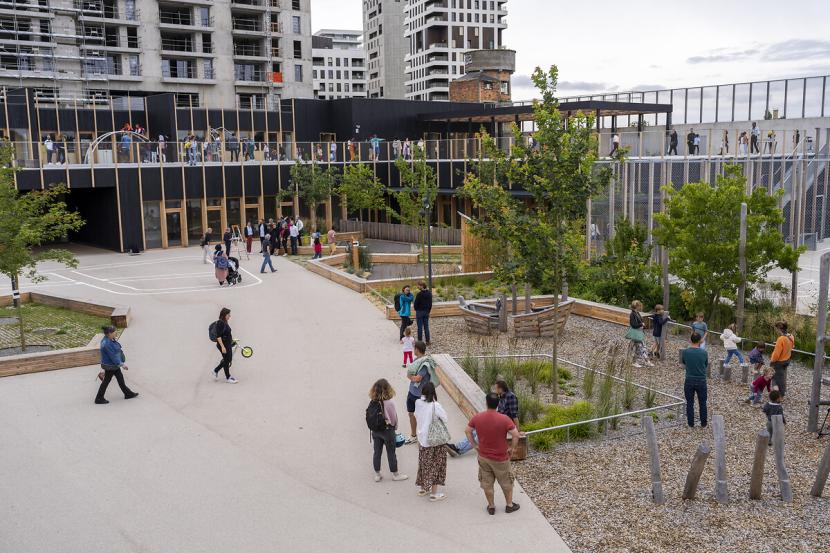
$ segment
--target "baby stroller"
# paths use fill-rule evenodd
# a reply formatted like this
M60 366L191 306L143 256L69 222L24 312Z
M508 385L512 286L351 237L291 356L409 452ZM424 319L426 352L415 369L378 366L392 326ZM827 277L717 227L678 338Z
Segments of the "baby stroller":
M228 257L228 271L227 282L229 286L235 285L242 281L241 275L239 272L239 260L234 257Z

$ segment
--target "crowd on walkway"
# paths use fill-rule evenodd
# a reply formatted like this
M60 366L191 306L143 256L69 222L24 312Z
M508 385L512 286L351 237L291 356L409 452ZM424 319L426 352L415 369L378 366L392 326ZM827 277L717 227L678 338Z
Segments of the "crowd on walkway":
M746 340L737 335L736 323L732 323L719 334L726 353L725 358L714 361L721 364L724 369L736 358L742 371L752 372L749 382L749 398L739 400L757 407L763 402L764 390L768 395L762 410L767 419L768 431L772 434L772 416L783 413L783 403L787 389L787 373L795 343L786 321L779 321L773 326L777 335L774 347L769 359L769 367L765 367L766 342L756 341L746 360L739 345ZM707 341L712 334L705 320L704 313L698 312L690 326L689 345L680 353L680 360L685 372L683 391L686 404L687 425L692 429L695 425L695 398L697 401L699 422L701 427L708 426L708 381L711 371L711 361ZM671 321L661 305L656 305L650 320L652 331L652 343L649 351L646 346L645 326L642 314L642 303L635 300L631 305L628 328L625 337L630 343L629 349L634 367L654 366L650 359L660 358L665 350L665 337L667 326Z
M763 133L756 122L752 122L751 127L738 133L736 154L740 156L761 155L768 154L773 155L777 153L779 142L775 130L770 129ZM730 154L730 133L729 129L724 129L717 135L708 132L707 139L710 143L705 148L704 155L716 155L724 156ZM695 155L701 155L702 138L694 128L690 128L685 138L686 147L685 154L690 156ZM679 136L673 127L668 134L668 143L667 156L678 155ZM792 132L792 151L796 151L801 144L801 133L797 129ZM615 132L612 138L612 149L609 155L613 156L615 152L619 147L619 134Z

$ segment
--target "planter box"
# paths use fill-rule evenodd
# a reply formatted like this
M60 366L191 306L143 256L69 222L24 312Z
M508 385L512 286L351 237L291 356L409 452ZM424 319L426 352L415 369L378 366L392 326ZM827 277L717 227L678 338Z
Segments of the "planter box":
M100 363L100 342L103 338L103 334L96 334L87 346L53 351L14 355L0 357L0 377L20 375L81 366L96 365Z

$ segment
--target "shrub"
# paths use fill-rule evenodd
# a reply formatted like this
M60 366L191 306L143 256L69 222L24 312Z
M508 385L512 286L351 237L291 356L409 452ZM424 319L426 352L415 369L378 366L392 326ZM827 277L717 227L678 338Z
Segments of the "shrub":
M479 359L475 358L471 354L467 353L460 361L460 366L464 371L474 382L479 383L479 374L480 366Z
M559 405L550 405L542 418L527 425L523 425L522 429L527 431L558 426L588 420L594 417L594 407L586 401L579 401L569 406ZM560 441L568 439L585 439L592 435L591 424L582 424L565 429L553 430L529 435L529 443L538 450L547 451Z
M545 409L543 404L535 397L531 395L519 392L516 392L518 403L518 409L519 421L523 428L524 428L527 423L535 423Z
M656 391L650 386L644 391L644 403L646 408L650 408L654 406L656 402Z
M588 367L583 374L582 388L585 399L588 400L592 398L596 376L597 373L593 367Z
M627 411L632 409L634 401L636 397L637 389L633 380L632 370L629 366L625 372L624 378L623 395L622 402L623 408Z
M502 358L486 357L483 363L483 370L481 374L481 378L479 383L485 392L489 391L498 379L506 364Z

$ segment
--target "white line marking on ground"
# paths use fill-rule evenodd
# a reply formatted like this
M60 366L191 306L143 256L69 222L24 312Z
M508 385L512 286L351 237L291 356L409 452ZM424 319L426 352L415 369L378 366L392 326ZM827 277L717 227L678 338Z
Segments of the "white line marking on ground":
M190 293L203 292L215 290L219 286L209 286L173 287L153 289L145 289L135 288L127 285L121 284L113 280L105 283L122 287L132 291L128 292L110 289L102 286L81 281L77 281L77 284L83 285L98 290L111 293L117 295L130 296L153 295L179 294ZM260 278L246 269L242 268L239 270L248 275L253 282L239 285L232 287L233 289L240 288L245 288L259 285L263 282ZM95 278L78 271L72 271L80 275L100 281L104 279Z

